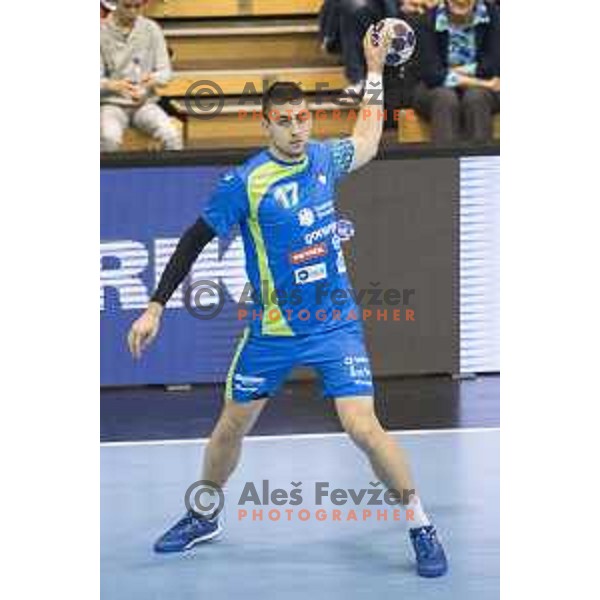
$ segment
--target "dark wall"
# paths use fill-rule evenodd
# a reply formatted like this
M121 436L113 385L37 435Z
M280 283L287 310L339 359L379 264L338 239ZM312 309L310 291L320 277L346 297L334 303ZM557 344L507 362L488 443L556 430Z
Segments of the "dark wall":
M456 372L458 347L453 336L456 325L454 314L455 276L458 277L454 217L459 195L459 164L457 159L422 159L418 160L382 160L373 162L362 170L350 176L342 185L339 202L340 210L355 223L355 237L346 247L346 257L355 289L415 289L408 305L368 306L372 293L366 293L362 303L363 308L388 309L388 321L365 320L364 324L375 375L385 375ZM415 322L390 321L393 308L413 309Z

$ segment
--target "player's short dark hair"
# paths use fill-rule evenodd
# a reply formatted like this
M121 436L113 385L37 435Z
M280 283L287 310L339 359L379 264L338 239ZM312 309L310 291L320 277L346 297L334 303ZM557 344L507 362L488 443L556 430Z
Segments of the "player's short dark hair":
M262 115L268 120L270 112L273 106L277 107L286 103L299 104L305 99L305 94L298 84L294 82L281 81L273 83L263 94L262 99Z

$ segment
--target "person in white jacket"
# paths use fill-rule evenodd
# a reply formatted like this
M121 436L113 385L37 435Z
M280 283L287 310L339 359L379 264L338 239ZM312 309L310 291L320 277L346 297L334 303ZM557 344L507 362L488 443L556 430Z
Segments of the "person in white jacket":
M132 126L144 131L160 141L166 150L180 150L183 144L180 131L172 125L171 120L158 104L156 88L167 83L172 75L169 57L163 32L156 22L141 15L146 0L117 0L115 9L101 24L100 47L100 93L101 127L101 150L105 152L115 151L120 148L125 127Z

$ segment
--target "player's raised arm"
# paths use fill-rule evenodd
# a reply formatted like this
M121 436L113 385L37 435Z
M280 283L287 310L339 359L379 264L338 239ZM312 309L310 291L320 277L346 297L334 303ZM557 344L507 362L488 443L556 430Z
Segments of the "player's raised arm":
M387 49L390 42L388 29L384 26L377 24L370 27L363 40L364 52L367 65L367 77L362 105L351 137L355 148L354 159L350 170L355 170L363 166L374 158L377 153L383 129L384 116L383 87L383 70Z
M190 270L194 262L202 250L215 236L214 230L203 218L199 218L192 226L187 229L181 238L162 275L157 288L146 310L131 326L128 336L128 343L129 349L134 358L139 358L143 349L149 345L157 335L164 306Z

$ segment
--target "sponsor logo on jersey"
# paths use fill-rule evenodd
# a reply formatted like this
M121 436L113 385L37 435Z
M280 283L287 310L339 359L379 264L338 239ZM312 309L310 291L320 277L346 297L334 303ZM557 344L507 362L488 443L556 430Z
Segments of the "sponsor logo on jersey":
M317 264L304 267L294 271L295 279L295 283L302 285L327 278L327 270L325 262L322 262Z
M337 233L342 241L347 241L351 239L354 235L355 231L353 223L349 220L345 219L339 219L337 222Z
M311 208L302 208L298 213L298 220L300 225L304 227L309 227L313 225L315 221L315 214Z
M324 203L323 203L314 207L315 212L318 219L320 219L335 213L335 209L333 201L329 201Z
M236 374L233 379L233 386L234 390L239 392L254 393L258 392L261 386L265 384L266 378L262 377L244 376L246 375Z
M354 379L354 383L363 385L372 385L372 374L370 366L370 362L368 358L364 356L346 356L344 359L344 365L348 367L350 376Z
M327 183L327 178L325 174L319 174L318 176L318 180L322 185L326 185Z
M327 255L328 251L327 245L324 242L305 248L290 254L289 257L291 264L300 264L306 262L315 258L319 258Z
M319 228L305 235L304 239L307 245L312 245L317 242L326 238L336 231L337 224L338 223L334 222Z

